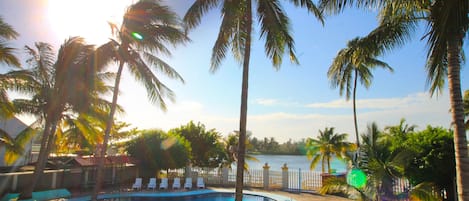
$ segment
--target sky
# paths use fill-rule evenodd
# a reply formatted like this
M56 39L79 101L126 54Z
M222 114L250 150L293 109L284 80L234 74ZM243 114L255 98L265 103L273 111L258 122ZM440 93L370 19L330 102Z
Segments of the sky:
M336 133L349 133L349 140L355 141L354 133L352 103L339 94L339 90L332 88L327 77L327 71L338 51L346 46L347 41L367 34L377 25L376 13L368 10L349 9L340 15L327 16L323 25L312 15L282 1L284 10L290 18L292 34L295 40L295 48L300 64L296 65L285 59L280 69L276 70L264 53L264 40L259 37L259 27L255 24L250 69L247 128L256 138L273 137L281 143L290 139L296 141L310 137L315 138L319 131L327 127L335 127ZM154 72L176 93L176 100L173 104L168 100L168 110L165 112L147 100L146 91L126 71L121 84L121 92L117 103L125 108L126 114L117 116L118 120L130 123L132 128L146 129L155 128L166 130L184 125L191 121L203 123L208 130L214 128L224 136L235 130L239 130L239 118L242 70L240 65L229 53L216 73L209 72L211 51L218 33L221 16L219 10L213 10L204 17L200 25L189 33L190 43L172 48L172 57L158 55L179 72L185 80L184 84L166 78L158 72ZM451 120L447 85L441 94L430 97L426 83L426 72L424 68L427 50L425 40L421 40L426 29L424 23L415 31L410 43L379 58L394 68L394 73L381 69L373 70L374 79L371 86L367 89L361 86L357 87L357 109L360 134L364 132L368 124L375 121L380 128L399 124L400 118L405 118L408 124L417 126L417 130L423 130L428 125L449 128ZM89 43L98 45L106 42L111 35L107 21L120 23L125 8L133 0L0 0L0 16L20 33L20 38L9 43L12 47L18 48L17 54L23 62L27 59L22 48L26 45L33 46L35 42L46 42L52 44L57 50L66 38L79 35L85 37ZM193 1L189 0L165 1L175 11L182 17ZM469 90L467 64L463 64L461 74L462 90ZM31 117L23 117L24 122L31 121ZM115 71L117 66L110 66L109 69ZM468 45L464 44L464 48L468 53Z

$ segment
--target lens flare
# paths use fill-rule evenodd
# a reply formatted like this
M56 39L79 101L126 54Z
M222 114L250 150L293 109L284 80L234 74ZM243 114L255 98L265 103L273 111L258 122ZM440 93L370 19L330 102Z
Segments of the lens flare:
M162 142L161 143L161 148L164 150L166 150L170 148L177 142L177 138L173 137L171 137L167 139Z
M135 32L133 32L131 33L134 38L138 40L143 40L143 36L139 33Z
M347 182L348 184L357 188L362 188L366 185L367 181L367 178L365 173L361 170L357 168L353 168L352 170L347 173Z

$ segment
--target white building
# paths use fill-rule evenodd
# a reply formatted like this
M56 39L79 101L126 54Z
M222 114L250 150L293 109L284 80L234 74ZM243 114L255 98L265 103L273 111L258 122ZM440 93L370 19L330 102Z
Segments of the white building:
M12 117L14 118L6 119L0 118L0 128L10 135L11 138L16 138L18 134L26 128L29 126L25 125L22 121L15 117ZM24 153L22 157L15 162L14 166L21 166L31 162L32 157L31 159L32 139L31 138L31 142L27 144L24 148ZM4 167L8 165L5 164L4 158L5 154L5 148L4 146L0 146L0 167Z

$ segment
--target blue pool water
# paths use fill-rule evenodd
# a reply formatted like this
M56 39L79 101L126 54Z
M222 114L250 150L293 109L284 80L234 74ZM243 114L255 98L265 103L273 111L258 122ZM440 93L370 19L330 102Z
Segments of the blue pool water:
M234 195L233 193L207 193L209 194L193 195L189 196L165 197L124 197L120 198L102 199L102 201L164 201L219 201L233 201L235 200ZM244 195L243 197L243 201L276 201L274 199L262 196L256 195Z
M98 196L98 200L103 201L172 201L234 201L234 189L201 189L199 190L185 191L163 192L152 192L148 191L134 192L119 192L106 194L102 194ZM275 194L245 190L243 192L243 201L294 201L296 200L287 197ZM71 201L88 201L92 199L89 195L84 197L74 197L66 200Z

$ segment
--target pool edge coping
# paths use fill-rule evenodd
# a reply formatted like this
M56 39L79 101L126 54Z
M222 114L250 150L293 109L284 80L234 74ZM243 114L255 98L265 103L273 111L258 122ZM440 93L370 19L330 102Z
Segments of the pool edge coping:
M134 196L143 197L175 197L196 195L200 195L212 193L236 193L233 189L209 188L211 189L201 189L186 191L178 191L160 192L156 191L154 192L150 191L134 192L121 192L107 193L98 195L98 199L107 199L121 197L130 197ZM248 190L243 190L243 194L252 195L256 195L265 197L273 199L277 201L296 201L295 199L284 196L271 193L264 192L260 192ZM90 195L86 196L73 197L66 200L70 201L82 201L87 200L85 201L91 200L91 196Z

